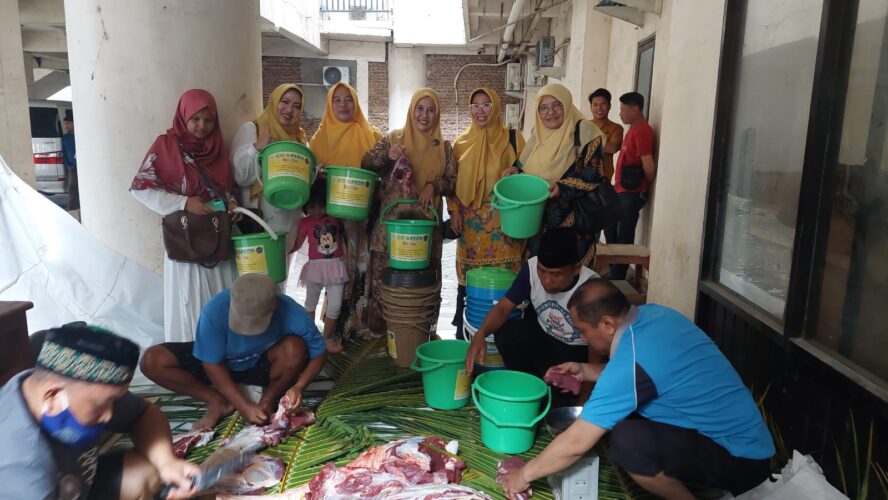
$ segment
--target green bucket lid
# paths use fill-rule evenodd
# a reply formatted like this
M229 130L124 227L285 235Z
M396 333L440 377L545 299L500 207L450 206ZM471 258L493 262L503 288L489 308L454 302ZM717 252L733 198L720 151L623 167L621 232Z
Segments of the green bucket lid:
M517 274L516 272L502 268L483 267L468 271L467 276L467 284L474 287L491 290L505 290L509 289L514 281Z

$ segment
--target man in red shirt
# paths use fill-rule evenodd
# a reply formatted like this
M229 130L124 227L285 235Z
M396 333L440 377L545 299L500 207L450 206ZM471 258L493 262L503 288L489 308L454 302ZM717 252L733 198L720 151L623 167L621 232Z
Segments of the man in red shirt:
M623 211L623 216L617 224L605 230L606 243L633 244L640 211L647 201L648 190L656 175L656 166L653 156L655 137L643 114L644 97L636 92L629 92L620 97L620 113L621 121L630 127L623 140L615 169L614 187L618 193ZM626 279L627 265L611 265L610 279L621 280Z

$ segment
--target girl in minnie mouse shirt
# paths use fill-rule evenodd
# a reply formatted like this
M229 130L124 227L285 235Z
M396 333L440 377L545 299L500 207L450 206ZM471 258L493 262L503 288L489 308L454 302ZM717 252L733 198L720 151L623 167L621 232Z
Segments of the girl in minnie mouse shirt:
M323 333L327 351L331 353L338 353L342 351L342 344L334 335L341 309L344 284L349 280L343 257L347 239L341 221L326 214L326 183L319 178L312 187L308 202L304 206L305 215L298 225L296 241L290 253L298 251L307 240L309 245L308 251L309 261L303 266L298 283L306 287L306 298L304 306L311 318L315 319L315 312L322 289L326 289L327 303Z

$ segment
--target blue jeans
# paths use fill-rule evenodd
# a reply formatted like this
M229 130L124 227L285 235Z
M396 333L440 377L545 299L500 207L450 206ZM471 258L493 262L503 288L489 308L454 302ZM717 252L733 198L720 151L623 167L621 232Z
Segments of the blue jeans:
M635 233L640 211L646 203L647 199L647 193L635 192L620 192L618 194L622 210L622 215L620 221L604 231L607 243L624 244L634 244L635 237ZM629 266L625 264L616 264L610 266L611 279L618 280L624 280Z

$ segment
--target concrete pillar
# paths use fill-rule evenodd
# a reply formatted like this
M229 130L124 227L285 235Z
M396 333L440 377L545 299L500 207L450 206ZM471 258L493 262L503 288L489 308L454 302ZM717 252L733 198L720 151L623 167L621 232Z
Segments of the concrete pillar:
M224 138L229 142L238 126L254 117L262 107L259 9L258 0L177 0L168 2L76 0L65 0L65 6L73 101L77 117L77 141L82 223L93 235L124 255L160 273L163 253L159 217L138 203L127 190L152 140L171 126L179 96L189 88L205 88L217 99Z
M366 117L369 112L369 63L367 59L361 58L356 59L356 89L358 93L359 104L364 113Z
M414 91L426 85L426 58L421 48L407 47L400 47L392 45L390 49L388 66L389 76L389 129L403 128L408 114L410 101Z
M0 2L0 153L13 171L26 182L34 186L35 180L31 142L31 136L28 99L28 82L22 45L18 1L4 0Z
M571 43L562 50L567 50L565 69L565 76L562 82L571 91L576 105L588 116L590 114L586 97L597 88L606 86L607 80L608 59L610 48L611 18L593 9L595 3L585 0L574 0L572 6L570 34Z
M668 43L658 35L656 57L668 62L663 88L661 123L669 125L660 128L658 166L658 174L655 182L650 239L651 261L648 301L671 306L693 319L695 312L700 267L711 156L711 140L714 121L718 73L723 31L724 3L705 0L691 0L684 2L673 2L670 16L664 11L663 23L669 22Z

